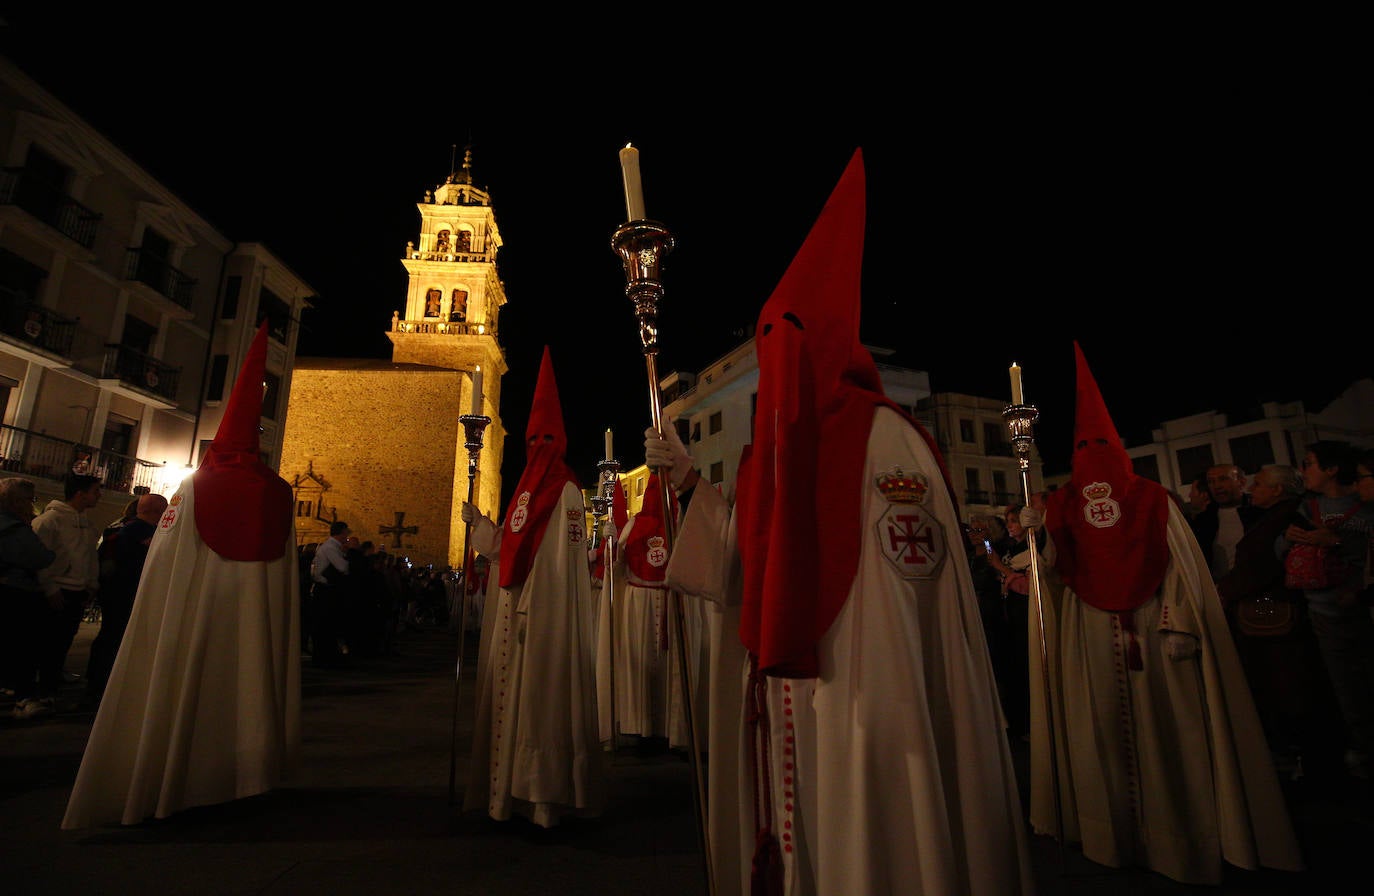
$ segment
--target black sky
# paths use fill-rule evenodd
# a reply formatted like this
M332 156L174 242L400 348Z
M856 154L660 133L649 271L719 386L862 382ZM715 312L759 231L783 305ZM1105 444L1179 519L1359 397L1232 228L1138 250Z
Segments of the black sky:
M1153 53L1114 62L1111 47L1090 57L966 45L935 60L907 59L889 45L816 55L813 46L707 45L690 54L627 54L616 33L598 42L534 47L527 31L485 32L482 42L398 22L346 24L343 34L230 19L171 41L123 13L68 29L57 7L5 15L0 49L233 240L264 242L321 296L302 324L300 355L389 358L389 316L403 307L407 278L399 258L420 227L416 201L448 175L454 147L472 146L475 181L489 190L505 244L498 261L509 299L500 323L511 369L504 382L503 419L515 437L502 474L511 486L524 466L518 446L543 345L550 344L570 435L570 464L591 483L608 425L626 467L642 462L640 434L649 421L645 366L611 235L625 216L617 151L628 141L640 148L647 215L672 230L678 244L665 263L659 371L700 369L736 345L795 252L855 148L864 149L869 186L863 327L865 341L897 350L887 362L929 371L934 390L1007 397L1009 362L1024 366L1027 399L1041 408L1038 444L1051 469L1065 466L1073 427L1073 339L1080 340L1123 437L1139 445L1163 419L1209 410L1253 413L1261 400L1328 401L1371 368L1367 340L1368 276L1355 268L1356 154L1364 142L1337 86L1295 66L1258 70Z

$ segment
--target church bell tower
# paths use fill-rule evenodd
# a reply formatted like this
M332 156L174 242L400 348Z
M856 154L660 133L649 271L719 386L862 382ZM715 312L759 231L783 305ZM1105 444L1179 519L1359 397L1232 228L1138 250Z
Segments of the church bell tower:
M485 430L479 461L477 504L495 519L499 508L501 485L500 471L505 435L500 419L501 378L507 369L499 338L499 314L507 299L497 269L497 253L503 243L487 191L474 184L471 167L472 155L470 147L465 150L461 170L451 172L445 183L426 193L417 205L421 220L418 242L408 241L402 261L409 277L404 313L394 310L388 337L393 345L392 363L413 363L467 372L458 406L461 414L473 413L473 373L481 369L481 413L492 420ZM460 439L455 465L455 486L468 480L468 455Z

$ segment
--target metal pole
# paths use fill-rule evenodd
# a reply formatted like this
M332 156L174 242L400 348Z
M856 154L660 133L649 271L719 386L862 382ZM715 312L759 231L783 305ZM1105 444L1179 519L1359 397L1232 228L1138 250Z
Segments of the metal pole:
M625 294L632 300L645 362L652 426L662 433L662 411L656 360L658 349L657 308L664 291L660 278L663 257L675 246L674 238L661 223L641 219L628 222L617 229L612 238L612 247L621 258L626 278ZM675 642L678 649L682 696L690 746L689 764L694 782L694 807L708 893L715 894L715 883L707 833L705 784L700 768L700 751L694 704L688 672L687 653L681 594L669 589L668 596L677 624ZM659 477L666 547L670 553L675 540L676 520L672 513L668 477Z
M1026 529L1027 543L1030 560L1030 598L1034 605L1038 624L1042 687L1045 703L1048 755L1054 812L1055 835L1059 846L1062 868L1066 868L1067 860L1064 841L1064 830L1057 755L1054 703L1046 633L1037 539L1034 529ZM1020 478L1025 505L1030 506L1033 494L1029 474L1031 449L1034 443L1033 426L1038 419L1038 411L1033 405L1011 404L1004 409L1003 416L1008 425L1018 463Z
M458 630L458 648L454 684L452 713L449 773L449 804L453 805L456 800L456 764L461 683L463 671L466 639L466 619L468 611L470 583L467 576L467 570L475 568L474 553L471 546L472 523L465 523L464 558L464 575L461 585L460 616ZM483 444L484 429L491 421L489 417L478 415L463 415L459 418L465 429L465 446L469 453L467 503L474 504L475 480L478 470L478 460Z

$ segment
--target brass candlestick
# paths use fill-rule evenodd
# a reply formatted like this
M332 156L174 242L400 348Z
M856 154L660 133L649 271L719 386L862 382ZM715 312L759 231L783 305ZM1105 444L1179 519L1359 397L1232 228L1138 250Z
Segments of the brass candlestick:
M645 358L652 426L662 433L662 411L656 360L658 349L658 307L664 293L661 276L664 257L675 247L675 240L665 226L655 221L641 219L630 221L617 228L611 239L612 248L621 258L626 280L625 293L633 304L642 351ZM691 690L682 595L671 589L668 596L677 622L675 642L677 646L682 696L690 744L689 762L694 782L696 819L709 893L715 893L715 887L706 824L704 782L699 768L700 747ZM676 521L673 515L668 477L659 477L660 497L662 502L665 542L670 552L675 539Z
M461 601L459 610L458 643L452 713L451 746L449 772L449 804L455 803L456 786L457 724L466 640L466 624L469 607L469 598L471 583L468 578L469 572L475 570L474 553L471 546L472 524L465 522L464 558ZM467 503L473 503L480 454L484 443L484 430L491 422L491 418L484 415L468 415L459 416L465 432L465 447L468 452L468 482Z
M1061 862L1065 861L1063 821L1057 758L1054 705L1050 671L1036 533L1034 529L1026 529L1027 544L1030 561L1030 596L1035 606L1039 628L1039 647L1045 705L1048 754L1056 833L1061 853ZM1007 423L1018 465L1025 505L1029 507L1033 499L1029 473L1034 442L1034 425L1038 420L1038 410L1033 404L1015 403L1005 407L1002 414Z

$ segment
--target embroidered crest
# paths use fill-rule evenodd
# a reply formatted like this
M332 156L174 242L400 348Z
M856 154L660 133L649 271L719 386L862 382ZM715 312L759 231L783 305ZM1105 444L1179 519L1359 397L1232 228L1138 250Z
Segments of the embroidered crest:
M568 526L568 539L569 543L574 545L582 543L585 537L584 521L581 518L576 520L570 520Z
M948 552L945 533L941 525L924 507L917 504L894 502L889 505L875 526L881 553L905 580L931 579L936 575Z
M657 568L665 567L669 556L666 546L666 539L661 536L650 536L646 541L645 557L650 566Z
M532 497L531 492L525 491L520 494L517 499L517 508L512 512L511 519L511 532L520 532L527 521L529 514L528 505Z
M1096 528L1109 528L1121 520L1121 509L1119 503L1111 497L1112 487L1109 482L1097 481L1085 486L1081 491L1085 499L1083 514L1087 523Z
M174 497L173 502L170 502L168 507L164 512L159 522L159 529L164 530L170 530L175 524L179 514L178 506L180 495Z
M183 500L183 495L180 493L178 493L173 495L169 502L169 506L175 507L180 504Z
M919 473L908 474L898 466L891 471L881 473L875 481L879 490L890 503L899 504L919 504L923 502L929 488L929 482L927 477Z

